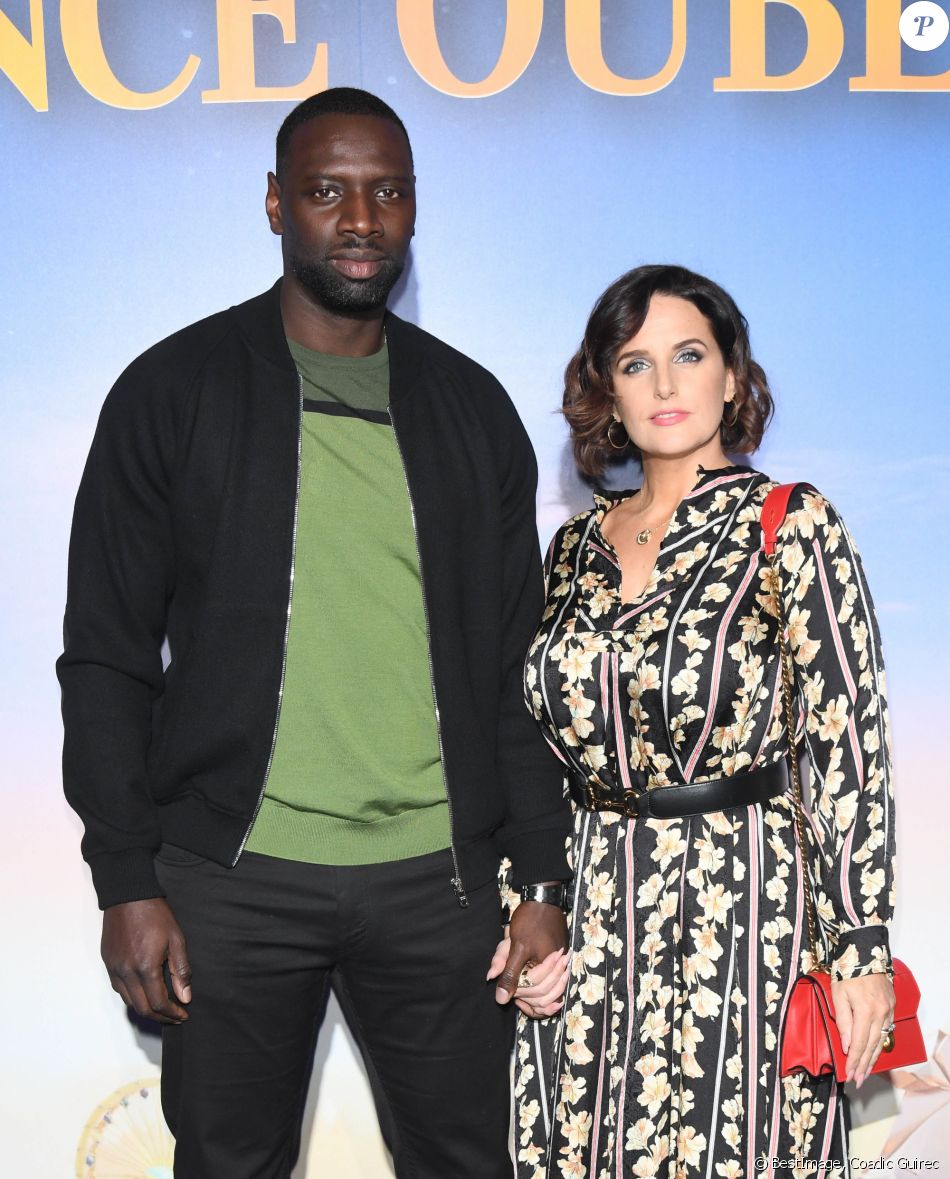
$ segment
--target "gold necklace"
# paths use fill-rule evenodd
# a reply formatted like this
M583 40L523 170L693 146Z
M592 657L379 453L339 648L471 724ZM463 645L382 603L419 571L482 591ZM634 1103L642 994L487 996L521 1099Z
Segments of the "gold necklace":
M648 544L654 531L660 527L668 523L672 518L672 514L671 516L649 527L645 527L636 534L636 544L642 546Z

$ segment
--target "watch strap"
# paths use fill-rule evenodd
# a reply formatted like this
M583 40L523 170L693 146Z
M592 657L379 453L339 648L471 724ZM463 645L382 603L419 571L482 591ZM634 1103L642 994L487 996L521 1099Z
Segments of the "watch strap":
M521 886L520 895L522 901L531 901L555 905L566 911L569 907L569 885L564 881L553 883L529 884Z

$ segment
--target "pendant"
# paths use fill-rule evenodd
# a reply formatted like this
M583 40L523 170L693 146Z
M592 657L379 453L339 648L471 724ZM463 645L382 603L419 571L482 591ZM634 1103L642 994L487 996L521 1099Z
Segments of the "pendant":
M636 543L639 545L645 545L650 541L652 533L652 529L648 528L645 528L636 535Z

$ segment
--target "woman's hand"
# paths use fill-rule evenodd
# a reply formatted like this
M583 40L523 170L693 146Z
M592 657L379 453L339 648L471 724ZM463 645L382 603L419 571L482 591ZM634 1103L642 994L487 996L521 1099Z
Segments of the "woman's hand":
M882 1049L884 1038L883 1030L890 1028L894 1020L895 998L893 985L889 975L877 973L840 981L832 981L831 988L835 1016L843 1047L847 1055L847 1069L846 1080L854 1080L859 1087L869 1074Z
M569 950L554 950L538 964L530 964L522 971L517 988L512 995L515 1005L526 1015L532 1018L543 1018L554 1014L561 1009L569 971ZM489 981L502 974L508 961L511 945L508 937L499 942L492 959L487 977Z

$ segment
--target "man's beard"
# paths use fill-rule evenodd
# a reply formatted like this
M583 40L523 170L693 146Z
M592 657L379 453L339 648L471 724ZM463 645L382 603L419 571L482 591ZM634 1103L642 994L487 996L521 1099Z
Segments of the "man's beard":
M328 261L303 259L298 256L292 259L293 274L319 305L332 312L351 313L376 310L384 306L393 287L404 270L404 261L388 256L380 258L381 268L373 277L362 280L351 279L337 271Z

